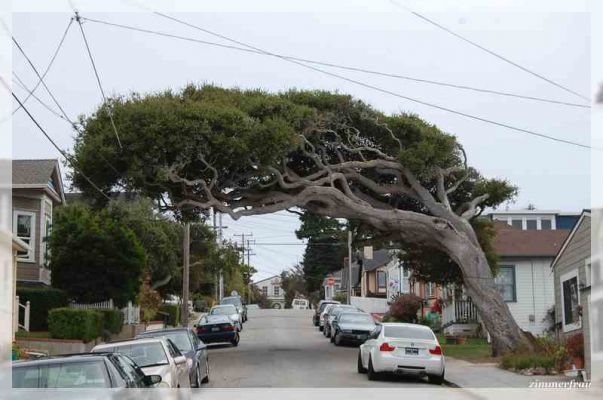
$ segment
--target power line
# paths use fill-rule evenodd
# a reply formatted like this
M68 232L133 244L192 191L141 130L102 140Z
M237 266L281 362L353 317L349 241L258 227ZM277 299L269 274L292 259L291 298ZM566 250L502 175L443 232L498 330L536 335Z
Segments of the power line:
M179 19L160 12L156 11L152 13L220 38L249 48L300 66L330 76L367 88L430 107L490 124L518 132L538 137L587 149L591 149L591 146L581 143L555 137L545 134L496 121L459 111L404 95L344 76L321 69L304 63L289 59L279 55L245 43L216 32L200 27Z
M15 83L28 93L28 97L32 97L47 110L57 117L71 124L72 123L57 111L55 110L33 93L33 90L28 88L18 75L13 71L13 82ZM14 111L15 112L19 110L22 106L18 106Z
M563 90L590 102L590 98L581 94L546 77L505 57L500 54L489 49L459 34L431 19L419 13L414 11L407 7L395 1L390 0L391 3L407 11L421 19L429 23L467 43L521 70Z
M24 104L28 101L30 97L34 95L34 93L42 82L50 70L64 42L68 32L73 22L73 18L70 18L69 22L55 50L49 62L41 77L31 90L31 92L22 100ZM12 113L13 115L19 110L20 106L14 109Z
M75 13L75 18L78 23L85 45L96 79L99 88L104 102L104 106L107 107L108 114L112 128L116 137L120 149L123 149L121 141L113 118L113 114L112 109L110 105L107 100L105 93L103 89L98 71L93 57L91 51L88 41L86 37L80 17L77 11Z
M12 96L26 113L32 121L43 134L61 155L67 160L74 170L78 171L91 186L104 196L107 200L111 201L111 198L105 193L86 175L81 171L77 165L65 151L63 151L49 135L33 116L23 103L15 94L10 88L3 78L1 76L0 79L5 87L10 92Z
M286 55L278 54L283 58L313 64L357 72L415 82L463 90L523 99L528 100L589 109L590 105L570 102L520 94L490 89L479 88L471 86L432 80L393 73L352 66ZM100 20L85 17L81 17L81 19L92 22L134 31L166 37L181 40L193 42L200 44L262 55L269 55L263 52L236 46L229 45L192 38L168 33Z

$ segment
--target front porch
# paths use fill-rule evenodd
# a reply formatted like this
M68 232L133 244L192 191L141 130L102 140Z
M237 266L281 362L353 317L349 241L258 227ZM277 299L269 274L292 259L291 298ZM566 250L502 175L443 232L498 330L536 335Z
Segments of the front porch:
M442 306L442 332L447 336L476 336L480 329L480 321L477 309L470 298L463 300L459 300L453 299L449 301Z

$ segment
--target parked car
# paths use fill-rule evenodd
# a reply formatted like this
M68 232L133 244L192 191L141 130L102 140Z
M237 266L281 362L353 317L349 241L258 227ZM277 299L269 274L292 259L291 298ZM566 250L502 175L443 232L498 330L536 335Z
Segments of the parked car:
M440 384L444 381L445 371L445 362L441 347L434 333L429 327L421 325L401 323L384 323L377 326L366 341L360 347L358 355L358 373L367 373L369 380L376 380L381 372L387 372L405 374L415 374L428 377L430 383Z
M243 328L242 321L242 316L234 305L230 304L226 305L220 305L212 307L208 315L224 315L228 316L235 325L240 332Z
M333 307L339 304L340 303L328 303L330 304L326 304L322 312L320 313L319 318L319 326L318 324L319 331L323 331L324 328L325 316Z
M190 381L186 359L171 340L166 338L150 338L146 339L142 339L121 341L98 345L93 348L91 352L115 352L123 354L131 358L141 369L146 375L160 375L162 380L156 387L175 388L190 387Z
M325 314L325 319L323 329L323 333L327 338L331 338L331 325L333 320L340 314L345 311L361 311L357 307L350 305L346 305L338 304L340 305L335 305L329 309L329 312Z
M241 322L243 323L247 321L248 320L247 311L247 307L242 301L240 296L231 296L229 297L224 297L220 302L221 305L226 305L230 304L234 305L241 316Z
M12 388L51 388L55 389L124 388L147 388L159 384L162 380L161 375L147 375L128 357L118 353L103 353L95 354L88 353L69 355L33 360L14 361L12 368Z
M238 345L240 338L237 328L228 315L204 315L195 325L195 327L198 338L205 343L211 343L226 342L230 343L234 346Z
M136 339L140 339L154 337L164 337L170 339L176 346L181 353L186 357L191 387L201 387L201 384L209 382L209 371L208 350L206 345L200 340L192 329L188 328L174 328L166 329L154 330L143 332L136 336Z
M303 310L309 309L309 301L306 299L296 298L295 300L294 298L291 305L292 309Z
M330 304L339 304L340 302L333 300L320 300L318 304L315 309L315 312L312 317L314 326L319 327L320 323L320 316L326 306Z
M370 334L374 331L376 324L373 318L370 314L362 312L347 312L350 310L345 310L338 314L331 323L331 342L338 346L343 343L364 343Z

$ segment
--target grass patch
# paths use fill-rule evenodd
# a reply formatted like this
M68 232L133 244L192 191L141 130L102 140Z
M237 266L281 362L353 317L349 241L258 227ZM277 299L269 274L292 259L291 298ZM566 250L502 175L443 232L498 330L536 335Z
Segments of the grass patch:
M41 339L46 339L50 338L49 332L45 331L30 332L24 331L19 331L14 334L18 338Z
M445 336L439 336L438 339L442 348L444 355L451 357L468 361L494 361L491 357L491 347L486 339L478 338L467 338L466 343L464 344L446 344Z

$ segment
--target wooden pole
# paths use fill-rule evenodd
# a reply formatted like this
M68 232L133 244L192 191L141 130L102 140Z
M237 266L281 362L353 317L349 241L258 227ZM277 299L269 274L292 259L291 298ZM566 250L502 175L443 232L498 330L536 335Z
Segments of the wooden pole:
M190 264L189 266L190 258L190 223L186 222L184 226L183 251L183 280L182 301L181 324L184 327L188 327L189 317L188 313L189 311L188 307L189 293L189 274Z

